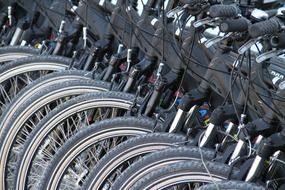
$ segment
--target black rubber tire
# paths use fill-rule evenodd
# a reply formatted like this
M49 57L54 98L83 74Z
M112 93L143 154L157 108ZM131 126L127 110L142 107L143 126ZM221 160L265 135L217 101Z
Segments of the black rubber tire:
M0 62L1 64L5 62L11 61L22 58L32 56L39 55L40 53L39 49L34 48L26 46L8 46L4 47L1 47L0 50Z
M12 171L11 169L9 170L9 160L10 162L9 156L11 153L11 151L15 149L14 145L18 138L20 132L26 136L30 135L26 130L23 132L22 128L25 128L25 124L29 118L46 105L52 103L56 100L61 99L65 97L73 96L99 91L105 91L109 89L110 84L102 81L84 80L79 79L79 80L62 81L62 83L58 80L58 84L54 84L49 86L43 87L46 89L38 91L36 94L34 90L28 93L28 99L20 104L16 104L17 109L13 115L9 118L7 123L4 127L3 134L0 139L0 152L1 150L0 158L2 161L0 166L3 171ZM22 147L17 144L17 150L19 151ZM20 137L21 141L25 141L24 140L23 136ZM1 179L5 180L3 175ZM46 115L42 115L43 118ZM38 83L35 84L38 85Z
M97 186L93 189L105 189L101 187L104 180L115 170L123 163L127 162L139 156L143 156L146 154L162 149L174 146L180 143L184 143L188 141L187 137L181 135L165 133L154 133L152 134L141 135L137 137L132 138L116 146L109 151L103 158L99 160L90 174L87 181L94 182ZM97 142L93 140L91 141L87 136L93 136L93 133L90 134L86 133L86 137L79 142L77 139L73 138L74 141L69 142L68 146L64 146L65 151L59 151L58 153L50 163L42 178L41 183L40 189L60 189L60 182L64 182L63 174L68 171L68 167L77 156L86 150L81 148L80 149L79 144L86 143L85 147L92 146ZM75 149L74 145L79 146ZM87 189L86 187L82 187L82 189ZM150 127L150 132L151 132L152 128ZM101 174L106 174L104 176ZM84 186L86 183L84 181ZM155 125L148 125L153 126Z
M7 73L7 71L11 70L15 70L15 67L19 67L23 68L23 66L32 65L37 64L35 63L40 63L42 67L46 66L42 63L53 63L60 68L67 68L67 66L69 66L71 62L71 59L69 58L58 56L54 56L48 55L46 56L34 56L22 58L23 59L13 61L6 64L1 67L0 68L0 80L3 76L2 77L3 73ZM2 81L1 79L0 81Z
M118 134L122 134L126 137L136 136L141 135L152 132L154 127L158 129L162 127L160 124L148 118L126 117L122 118L117 118L110 120L102 121L102 124L99 124L100 127L96 127L94 126L86 128L81 131L69 140L58 152L50 163L46 170L40 183L41 185L38 189L53 189L60 188L60 184L55 188L51 183L58 182L60 183L65 171L68 171L67 167L83 152L90 147L94 146L99 143L98 139L103 130L105 134L110 133L113 137ZM101 159L99 158L99 162L95 164L98 165ZM173 141L174 138L167 140ZM105 155L99 156L102 158ZM115 128L119 127L119 129ZM116 131L123 131L119 132Z
M54 72L68 68L68 67L71 62L71 60L67 58L56 56L31 56L33 57L28 57L14 61L8 63L0 67L0 77L1 91L1 95L0 93L2 103L1 104L1 115L4 110L6 105L10 103L11 99L13 99L18 92L26 86L28 85L26 84L21 83L21 85L17 86L17 92L13 92L13 94L7 93L10 89L14 89L13 86L9 86L9 80L16 76L21 76L25 73L37 73L37 75L34 75L33 78L29 78L29 80L34 80L47 74L48 73L39 73L40 71L44 71L49 72L49 73Z
M232 173L231 174L231 179L235 179L238 174L238 170L236 169L231 170L231 168L225 164L214 162L205 161L203 164L201 161L193 160L189 161L184 161L176 163L166 165L157 170L150 173L145 176L135 183L129 190L139 190L146 189L150 190L163 189L168 188L175 185L179 185L191 182L195 183L199 182L204 184L208 183L212 183L214 181L222 181L227 180L228 174ZM207 167L207 170L204 168Z
M198 147L186 146L176 147L170 148L155 152L145 156L133 164L122 173L112 186L110 190L121 190L128 189L141 178L145 175L167 164L177 162L193 160L199 160L202 158L205 160L210 160L215 158L216 154L214 150L206 149L201 149L200 151ZM87 180L86 185L89 184ZM92 185L87 187L93 187ZM85 188L88 189L93 189L91 188Z
M0 50L0 54L11 53L12 51L12 53L16 52L29 54L32 55L36 55L40 53L40 50L36 48L27 46L4 46L6 47L1 47Z
M265 188L259 185L247 182L241 181L225 181L221 182L217 182L214 184L210 184L204 185L197 190L218 190L216 189L223 190L265 190Z
M28 174L31 169L32 165L32 161L38 152L40 147L48 135L55 130L57 126L75 114L89 110L95 108L106 108L119 109L125 112L133 109L133 100L136 99L134 95L118 92L102 92L100 93L94 93L86 95L82 95L78 97L72 99L62 104L52 111L38 124L29 137L25 144L22 152L19 157L20 159L16 167L16 177L15 179L16 185L15 189L25 189L27 184ZM141 105L142 99L137 98L136 105ZM76 132L78 130L74 130L71 134L67 134L70 136ZM45 162L49 162L47 158L45 158ZM66 142L66 139L61 143Z
M37 93L40 91L44 90L50 86L56 84L61 83L66 81L79 80L84 80L93 78L92 73L90 72L75 70L64 70L58 72L52 73L42 77L34 81L19 92L7 107L8 107L5 111L0 118L0 126L1 126L0 130L1 131L8 125L8 122L11 122L11 118L12 116L19 108L24 102L29 100L32 95ZM0 132L0 138L1 136L1 132Z

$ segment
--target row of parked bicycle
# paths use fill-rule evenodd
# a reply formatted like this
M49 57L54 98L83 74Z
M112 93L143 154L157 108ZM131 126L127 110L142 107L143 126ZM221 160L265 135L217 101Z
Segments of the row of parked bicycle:
M96 190L195 189L203 190L214 189L285 189L285 61L283 56L285 45L285 2L278 0L145 0L1 0L0 31L1 46L0 51L0 189L91 189Z

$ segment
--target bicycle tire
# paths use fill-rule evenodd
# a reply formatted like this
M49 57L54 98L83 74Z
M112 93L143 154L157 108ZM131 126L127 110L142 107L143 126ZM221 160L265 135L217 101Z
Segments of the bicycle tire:
M110 190L119 190L128 189L136 182L145 175L152 171L156 170L162 166L171 163L192 160L200 160L202 155L204 160L210 160L214 159L216 155L215 151L208 149L201 149L201 152L198 147L186 146L182 146L178 147L169 148L159 151L158 151L145 156L138 161L133 164L123 172L121 176L115 181ZM85 189L91 189L90 187ZM88 184L88 182L85 183ZM92 187L94 186L89 186Z
M0 137L3 136L1 131L6 127L11 120L12 115L14 114L25 101L28 101L32 95L37 93L42 90L44 90L49 87L48 86L67 81L76 80L84 80L93 78L91 72L82 71L76 70L63 70L61 71L49 74L38 79L34 81L30 84L22 89L15 97L11 102L8 107L1 116L0 119Z
M197 190L216 190L218 188L220 190L265 190L265 188L259 185L252 183L241 181L231 181L233 180L229 181L218 182L215 184L210 184L204 185Z
M47 74L51 72L53 72L66 69L70 65L71 61L70 59L56 56L31 56L33 57L28 57L10 62L0 67L0 74L1 94L0 92L1 98L1 115L5 108L11 101L15 96L18 92L34 80Z
M65 69L70 65L71 61L71 59L59 56L51 56L49 55L45 56L36 56L21 58L23 59L13 61L6 64L1 67L0 68L0 83L11 75L19 74L24 72L22 70L28 71L32 71L35 70L35 66L39 66L38 65L44 68L49 69L51 69L44 64L44 63L54 65L54 68ZM29 69L28 69L24 67L29 67L27 66L34 66Z
M152 172L148 174L142 178L131 187L130 190L135 190L148 189L150 190L165 189L175 185L180 185L192 182L197 186L197 183L202 183L202 185L209 183L213 183L214 182L227 180L228 175L231 173L231 177L232 179L236 178L238 174L238 170L234 168L233 170L228 166L221 163L205 161L203 164L201 161L194 160L189 161L184 161L176 163L166 165L157 170ZM204 168L207 167L207 169Z
M170 147L177 146L181 144L191 143L193 141L185 136L175 134L163 133L156 133L154 134L149 134L137 137L129 140L123 143L116 147L108 154L100 160L84 184L83 189L96 189L103 189L112 185L111 182L116 179L111 175L116 174L116 177L118 177L119 173L124 172L124 169L128 168L129 164L133 162L133 160L163 149L167 149Z
M16 156L18 154L12 154L13 150L15 150L15 143L19 141L24 141L29 134L27 129L25 130L26 126L25 125L30 118L35 118L35 114L41 109L47 105L53 103L54 101L65 97L100 91L108 90L109 85L110 84L102 81L96 81L90 80L84 79L86 80L79 80L63 81L62 83L56 84L46 87L46 89L38 92L29 96L28 100L24 102L19 106L17 106L17 110L15 112L8 121L6 127L0 140L1 143L0 148L1 153L0 156L2 161L0 166L3 171L14 171L9 167L14 164L9 164L10 161L14 162L16 159L9 159L11 154ZM21 146L17 143L17 151L21 151ZM43 113L45 114L41 114L43 118L47 113ZM37 124L35 120L33 120L33 124ZM1 180L4 180L4 176L2 176ZM11 180L12 178L7 177ZM30 94L34 92L33 90ZM11 175L5 174L9 176ZM28 129L32 130L31 128ZM38 83L35 84L38 85Z
M2 63L6 62L11 61L22 58L37 55L39 55L40 52L39 49L34 48L26 46L8 46L4 47L1 47L0 50L0 63Z
M107 135L109 132L109 138L117 138L118 134L123 137L131 137L141 135L152 132L154 127L157 128L161 128L161 125L153 120L148 118L143 118L127 117L125 118L117 118L110 120L103 121L104 126L99 125L99 128L94 126L86 128L78 133L73 137L59 150L50 163L46 170L40 183L39 189L58 189L56 188L64 189L60 183L62 178L66 181L67 177L63 177L63 175L68 176L68 170L73 168L69 165L75 165L73 161L79 158L81 153L83 156L87 152L85 151L93 150L89 147L93 147L100 143L97 138L101 138L99 131L104 131L104 135ZM100 157L96 158L95 166L99 163L102 157L108 153L108 151L104 151L104 155L101 154L100 153ZM174 138L167 138L168 141L172 142L176 142L182 139ZM89 168L92 169L93 165L88 165ZM76 183L75 187L80 187ZM109 150L112 152L113 147ZM87 169L86 166L83 168ZM120 144L115 146L120 146Z
M137 99L136 105L140 105L142 101L140 98L137 98L133 95L119 92L102 92L100 93L94 93L80 96L72 99L66 102L59 106L55 109L36 126L29 138L25 144L22 152L20 155L20 159L17 165L15 183L16 181L16 189L25 189L27 182L28 174L32 167L32 159L34 162L34 159L39 150L41 143L49 137L51 138L52 132L56 133L56 127L58 126L60 131L59 125L65 121L68 125L68 118L73 116L79 113L85 114L84 111L97 108L100 114L103 108L107 109L107 115L99 115L103 120L105 116L108 117L110 113L108 111L111 107L112 111L111 116L113 117L117 117L125 113L133 108L133 101L131 100ZM65 143L67 139L66 135L71 136L78 130L76 126L73 132L68 131L68 134L60 134L65 136ZM49 146L54 146L52 147L55 151L55 144L58 145L58 141L53 143L49 141ZM113 115L113 111L118 112L118 115ZM46 158L44 162L48 162L50 159ZM34 147L31 150L30 146ZM35 171L40 172L39 169ZM71 129L70 127L67 128Z
M165 133L153 133L151 134L141 135L141 134L137 137L132 138L118 145L113 148L102 157L96 164L94 170L86 177L93 180L93 182L96 182L96 187L93 189L105 189L101 186L105 186L103 183L110 174L119 167L120 163L124 162L128 162L135 157L142 156L149 153L162 149L174 146L178 143L184 143L188 141L187 137L182 135L173 134ZM81 154L85 154L84 152L87 148L83 149L79 146L76 150L73 145L85 144L85 147L89 147L94 146L95 140L91 140L86 136L91 136L90 133L85 133L86 135L85 139L84 139L79 142L75 138L63 147L64 151L59 151L58 153L50 163L45 172L41 181L41 185L39 189L62 189L60 182L65 182L66 177L63 176L69 169L72 162ZM127 148L131 145L133 151L137 154L132 154L130 149ZM90 169L95 166L89 166ZM86 187L82 187L83 189L87 189ZM87 183L85 181L84 185ZM118 172L114 172L117 174Z

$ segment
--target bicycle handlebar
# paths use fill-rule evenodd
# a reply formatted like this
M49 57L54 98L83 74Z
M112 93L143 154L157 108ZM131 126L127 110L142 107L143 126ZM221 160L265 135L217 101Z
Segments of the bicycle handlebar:
M280 27L279 23L277 19L270 19L265 21L259 22L250 26L249 27L248 31L250 36L253 38L255 38L269 34L273 34L279 31Z
M233 19L227 20L221 22L219 27L220 29L220 31L225 32L243 32L248 30L249 21L246 19L242 17L242 18L237 19Z
M241 12L239 8L235 6L231 5L215 5L211 6L209 10L209 14L212 18L221 17L229 18L230 17L237 17L240 12Z

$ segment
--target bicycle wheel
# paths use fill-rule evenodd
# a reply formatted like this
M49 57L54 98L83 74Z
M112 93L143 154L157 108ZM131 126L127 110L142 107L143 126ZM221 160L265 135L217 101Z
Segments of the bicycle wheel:
M44 174L40 184L41 184L40 189L69 189L64 187L72 186L78 180L76 179L69 181L72 176L71 174L77 173L72 170L76 165L81 167L88 171L89 174L91 170L90 178L96 183L94 189L108 189L111 185L112 181L116 179L117 176L135 160L144 155L161 149L177 145L179 143L183 143L187 142L187 137L180 135L165 133L157 133L145 135L130 139L109 151L103 151L106 155L101 159L97 157L98 162L90 164L84 160L84 155L91 155L98 143L97 138L94 134L86 133L86 137L79 141L75 138L63 147L64 151L59 151L57 155L53 158ZM135 149L125 149L126 142L128 146L131 145ZM112 135L110 138L115 138L117 134L112 134L115 132L111 131ZM123 126L121 130L126 130ZM137 130L134 126L132 130ZM129 136L126 132L124 136ZM85 163L83 166L79 163ZM94 138L91 140L90 136ZM76 185L80 188L79 184ZM80 174L74 176L80 176ZM89 175L85 175L87 178ZM84 186L83 189L87 189Z
M7 184L12 184L14 174L15 164L17 162L19 153L22 149L24 143L36 124L40 122L50 111L63 102L71 98L71 96L76 96L81 94L107 90L110 84L105 82L100 81L84 80L72 80L70 81L64 81L61 83L50 86L44 90L34 94L30 96L28 100L18 107L16 111L7 123L7 125L0 140L1 144L1 153L0 159L2 160L1 165L1 170L9 172L6 174Z
M86 128L70 139L61 149L53 159L45 172L41 181L41 185L40 189L47 189L51 188L68 189L71 185L75 189L79 189L84 180L89 174L93 167L95 167L100 159L114 147L131 137L140 135L152 132L154 127L161 128L160 124L148 118L125 117L125 118L113 119L105 122L103 127L101 125L94 127ZM181 141L177 138L168 138L167 140L174 142ZM44 178L49 179L45 182ZM165 143L160 146L164 146ZM79 179L78 176L82 176Z
M1 107L0 112L0 116L6 107L17 94L22 89L33 81L49 73L56 71L62 70L67 68L71 61L70 59L65 58L61 57L49 56L33 56L11 62L4 65L0 68L0 105Z
M259 185L247 182L241 181L225 181L221 182L217 182L214 184L210 184L204 185L197 190L218 190L216 189L223 190L265 190L265 188Z
M150 154L145 156L133 164L122 173L114 183L111 187L112 190L120 190L129 189L135 183L144 176L149 173L158 169L163 166L171 163L184 161L191 160L199 160L202 158L205 160L209 160L214 159L216 155L215 151L206 149L201 149L200 151L198 147L184 146L169 148L159 151ZM94 189L95 186L88 181L85 189ZM94 184L96 182L90 177L90 178ZM128 150L128 147L122 147L124 148ZM122 149L121 152L125 152ZM120 154L120 152L117 153Z
M199 187L208 183L214 183L220 181L227 180L228 175L231 173L231 177L232 179L236 178L238 174L238 170L236 169L231 170L231 168L224 164L215 162L211 162L207 161L203 162L195 160L185 161L166 165L157 170L152 172L148 174L142 178L131 187L130 190L138 190L145 189L152 190L173 189L177 188L184 189L182 188L189 189L195 189Z
M15 189L24 189L30 185L27 184L32 184L33 179L37 181L43 170L45 169L53 155L57 152L58 148L62 145L74 134L80 129L97 121L109 118L117 117L125 115L129 111L133 109L133 100L137 99L136 101L136 105L140 105L142 100L133 95L119 92L103 92L99 93L95 93L84 95L74 98L59 106L51 112L38 124L29 137L22 152L19 157L19 161L17 165L16 179L15 180L16 184Z
M0 118L0 137L3 136L1 131L3 131L7 126L11 126L7 123L11 122L12 118L11 118L14 113L19 109L24 102L29 100L32 96L40 91L44 90L50 86L56 84L61 83L66 81L91 79L92 77L92 73L90 72L74 70L63 70L61 71L49 74L38 79L34 81L30 84L21 90L13 99L9 105L7 109L5 109L5 110Z
M95 168L92 172L84 185L83 189L96 189L109 189L113 183L120 175L126 169L132 164L139 160L139 159L145 155L162 149L185 144L193 142L185 136L173 134L163 133L157 133L155 134L150 134L131 139L116 147L108 154L99 161Z
M25 46L9 46L5 47L1 47L0 50L0 63L2 64L6 62L11 61L22 58L37 55L39 55L40 52L39 49L34 48Z

